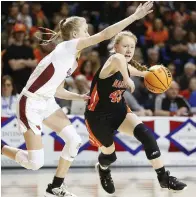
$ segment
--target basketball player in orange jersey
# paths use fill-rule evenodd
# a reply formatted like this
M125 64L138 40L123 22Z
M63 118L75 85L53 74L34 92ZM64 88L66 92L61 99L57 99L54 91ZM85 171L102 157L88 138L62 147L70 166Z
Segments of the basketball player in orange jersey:
M178 191L185 189L187 185L179 181L174 177L170 175L169 171L166 171L160 157L161 154L156 141L152 133L147 129L139 118L135 114L130 111L125 102L123 95L128 87L133 93L135 86L129 75L143 77L148 73L147 68L132 60L134 54L137 38L130 32L125 31L119 33L114 40L114 54L110 56L104 65L96 73L92 82L90 93L91 98L88 102L87 108L85 112L85 123L90 135L89 139L92 145L99 147L101 151L98 158L99 163L96 164L100 179L101 184L104 190L109 193L114 193L115 189L109 167L116 159L115 148L113 140L114 131L117 130L131 136L134 135L143 145L147 157L157 174L159 183L162 188L166 188Z
M152 1L144 4L140 4L134 14L119 22L92 36L89 36L88 31L88 26L84 18L78 17L72 17L60 21L59 27L60 31L57 33L51 30L49 30L52 36L50 40L42 40L44 45L56 40L59 36L62 38L62 42L57 45L55 49L40 62L30 77L20 96L18 104L18 112L17 116L20 129L24 135L27 151L7 146L6 145L2 146L2 154L14 160L22 166L28 169L37 170L43 166L44 162L44 153L41 135L43 123L57 133L66 143L65 147L63 148L56 173L52 183L48 185L45 196L48 197L76 196L67 191L64 186L64 178L71 164L78 152L79 147L81 143L81 139L67 117L56 103L54 97L70 100L76 100L80 99L85 100L89 98L87 95L80 95L66 91L63 87L65 78L70 76L77 67L78 66L76 60L83 49L111 38L133 22L142 18L153 11L151 9L153 5Z

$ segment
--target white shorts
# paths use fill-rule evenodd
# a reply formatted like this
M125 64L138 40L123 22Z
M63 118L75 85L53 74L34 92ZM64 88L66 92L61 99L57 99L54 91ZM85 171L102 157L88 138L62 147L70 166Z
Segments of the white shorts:
M22 94L21 93L17 106L17 115L19 126L20 131L23 133L25 133L28 129L32 129L35 134L37 135L41 135L42 129L42 124L43 120L50 116L52 114L59 109L60 109L60 107L56 102L54 98L55 97L49 98L47 98L47 99L43 97L37 98L28 97Z

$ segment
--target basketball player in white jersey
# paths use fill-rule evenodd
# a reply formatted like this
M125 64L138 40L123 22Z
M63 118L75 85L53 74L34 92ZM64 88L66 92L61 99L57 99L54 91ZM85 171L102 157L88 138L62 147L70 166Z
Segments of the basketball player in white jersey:
M27 151L7 146L6 145L2 146L2 154L14 160L22 166L28 169L37 170L43 166L44 162L44 153L41 135L42 127L42 122L57 133L66 143L65 147L63 148L55 176L52 183L48 185L45 196L48 197L62 197L75 196L75 195L67 191L63 183L64 182L64 178L72 162L76 156L81 143L81 139L67 117L56 103L54 97L70 100L88 100L88 95L79 95L68 91L63 88L65 78L70 76L78 66L76 60L82 49L86 48L111 38L121 31L126 27L136 20L140 19L152 12L153 2L147 2L142 5L140 4L134 14L115 24L92 36L89 36L88 31L88 26L84 18L78 17L72 17L62 20L59 25L60 31L57 33L50 30L53 34L52 39L44 41L46 44L54 40L60 35L63 41L57 45L55 49L39 63L35 70L30 77L20 96L17 109L17 116L20 130L23 132L26 144Z

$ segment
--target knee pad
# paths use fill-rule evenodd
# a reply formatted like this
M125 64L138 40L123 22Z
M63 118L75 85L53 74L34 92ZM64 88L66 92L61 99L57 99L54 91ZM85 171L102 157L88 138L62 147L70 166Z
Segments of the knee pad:
M44 164L44 149L39 149L41 150L32 150L28 151L29 166L30 166L32 170L37 170L41 168Z
M63 129L59 135L65 142L66 144L62 151L61 157L66 160L71 161L75 160L74 159L77 155L79 149L82 143L81 137L78 135L75 129L71 124Z
M43 166L44 164L44 150L42 149L38 150L32 150L28 151L28 152L23 150L19 150L16 155L16 158L15 159L18 164L19 162L19 164L27 169L37 170Z
M108 166L114 162L115 162L117 158L116 155L115 150L113 153L108 155L101 153L99 155L98 159L99 163L103 166Z
M133 133L137 140L141 142L144 147L145 152L148 159L150 160L158 158L161 154L158 146L154 136L153 136L152 132L151 132L141 123L136 126Z

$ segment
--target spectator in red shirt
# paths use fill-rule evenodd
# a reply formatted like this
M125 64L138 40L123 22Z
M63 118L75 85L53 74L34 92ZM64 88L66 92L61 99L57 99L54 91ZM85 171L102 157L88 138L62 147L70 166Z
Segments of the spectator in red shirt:
M147 33L147 36L149 40L153 40L151 41L156 45L161 46L159 47L163 47L165 42L168 40L168 30L165 28L161 19L156 19L153 24L153 29Z
M182 91L180 91L180 95L181 95L187 99L188 101L190 97L190 96L193 91L196 91L196 77L194 77L190 79L188 88Z

